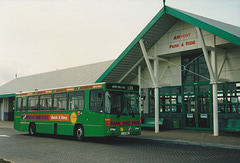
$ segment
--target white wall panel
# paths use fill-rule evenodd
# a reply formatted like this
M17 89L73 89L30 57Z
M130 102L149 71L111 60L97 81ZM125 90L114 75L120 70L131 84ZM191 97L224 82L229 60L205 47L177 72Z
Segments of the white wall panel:
M227 81L232 82L236 81L240 81L240 47L234 47L236 48L228 49L228 50L225 63L223 67L222 74L221 72L220 78L226 79ZM219 59L218 62L220 67L221 62L220 64L219 61L223 61ZM223 58L223 54L219 56L221 57L222 56Z
M170 62L159 61L159 75L158 84L160 87L165 86L174 86L181 85L181 56L175 57L167 56L167 54L176 53L187 51L189 50L198 49L202 47L200 43L200 39L197 34L195 26L194 26L180 20L175 23L155 45L148 51L148 55L153 56L155 52L160 58L164 54L164 58L168 58ZM226 60L219 78L229 81L240 81L240 47L236 47L234 48L228 49ZM142 77L141 84L143 88L152 88L153 86L152 81L147 68L142 71ZM214 40L214 35L210 33L203 30L203 35L207 46L213 46ZM217 50L217 54L218 68L219 69L224 59L224 53ZM221 38L216 37L216 45L227 44L229 42ZM176 45L176 47L170 48L170 45ZM137 78L132 82L137 83ZM153 68L153 63L151 63L151 64ZM188 43L192 42L192 44Z

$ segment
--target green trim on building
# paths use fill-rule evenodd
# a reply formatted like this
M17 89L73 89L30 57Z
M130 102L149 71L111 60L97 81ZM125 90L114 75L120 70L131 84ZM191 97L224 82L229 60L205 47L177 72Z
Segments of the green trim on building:
M0 95L0 98L3 98L14 97L17 95L15 94L6 94L4 95Z

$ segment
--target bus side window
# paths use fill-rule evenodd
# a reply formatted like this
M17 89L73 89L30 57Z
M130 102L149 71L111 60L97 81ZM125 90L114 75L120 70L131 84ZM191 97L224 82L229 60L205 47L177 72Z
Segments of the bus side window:
M82 91L80 92L73 92L69 93L69 110L83 110L84 108L84 92Z
M101 90L94 90L90 91L90 110L94 112L102 113L103 109L103 91Z
M57 94L54 94L53 99L53 110L66 110L67 108L67 94L65 93L61 93Z
M17 112L21 111L22 103L22 98L20 97L17 98L17 103L16 110Z
M27 97L26 97L22 99L22 111L25 112L27 107Z
M50 95L41 95L40 98L40 110L43 110L50 111L52 107L52 95L48 94Z
M39 99L38 101L38 96L32 96L28 97L28 110L31 111L37 111L38 109L38 105Z

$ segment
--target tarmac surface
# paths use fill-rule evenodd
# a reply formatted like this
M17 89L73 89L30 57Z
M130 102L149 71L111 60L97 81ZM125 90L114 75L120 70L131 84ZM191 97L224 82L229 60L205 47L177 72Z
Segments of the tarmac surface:
M155 133L153 129L144 129L146 128L142 129L142 134L139 136L132 136L130 137L135 137L138 139L148 139L166 141L178 144L186 144L197 145L215 147L225 148L234 149L240 149L240 133L228 132L219 132L219 136L213 136L213 132L212 131L188 130L179 129L173 130L167 130L159 131L159 133ZM11 121L0 121L0 128L9 128L13 129L13 122Z

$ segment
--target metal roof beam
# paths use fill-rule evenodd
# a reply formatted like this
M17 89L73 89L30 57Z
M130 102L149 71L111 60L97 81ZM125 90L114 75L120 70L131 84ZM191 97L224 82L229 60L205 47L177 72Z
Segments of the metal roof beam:
M227 52L228 51L222 48L216 47L215 48L211 46L206 46L207 49L213 51L215 49L217 51L218 51L222 52L226 54Z
M146 63L151 77L154 87L157 87L157 82L155 77L153 71L151 64L149 60L149 56L148 55L145 47L143 41L143 39L140 39L139 43L144 57Z
M201 29L198 27L196 27L197 32L200 39L202 45L202 49L204 56L208 69L211 79L211 81L215 82L214 83L216 82L213 71L210 61L209 57L205 43L202 33Z
M143 56L130 70L126 73L125 74L118 82L122 82L125 78L127 76L141 63L144 58Z
M169 62L170 59L168 59L157 57L148 56L149 59L154 60L156 59L160 61Z
M179 67L181 67L181 65L176 64L172 62L171 63L169 58L165 59L167 58L155 57L149 56L148 55L149 59L154 60L156 59L160 61L163 61L176 66Z
M226 60L226 54L224 54L224 57L221 65L217 74L218 76L219 79L221 73Z
M159 81L161 81L163 79L164 75L169 67L170 66L165 66L158 80Z

